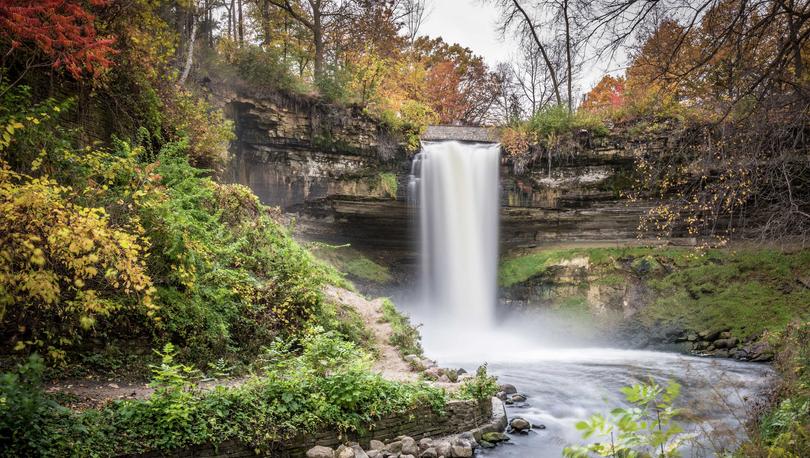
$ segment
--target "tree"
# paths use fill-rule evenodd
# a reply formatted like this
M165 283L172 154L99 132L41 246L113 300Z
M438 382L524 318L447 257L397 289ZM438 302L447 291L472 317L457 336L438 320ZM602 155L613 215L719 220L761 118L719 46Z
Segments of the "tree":
M556 66L552 64L551 58L546 45L540 38L536 29L537 27L525 8L521 4L519 0L493 0L494 4L500 8L502 13L501 24L501 31L505 32L513 27L525 46L532 42L542 58L547 70L548 74L552 81L552 87L557 105L562 105L562 98L560 92L557 70Z
M87 75L97 77L110 66L114 40L110 37L99 37L94 23L96 17L84 7L85 2L77 0L0 0L0 45L3 49L2 67L5 72L13 60L15 64L22 66L17 82L31 69L38 67L50 67L56 69L64 69L77 80ZM93 7L103 7L108 5L108 0L91 0L89 4Z
M586 95L580 108L595 113L604 113L621 108L624 104L624 96L625 80L623 76L616 77L609 75L605 75Z
M314 72L316 81L321 79L324 75L326 48L326 41L328 32L338 19L345 18L348 12L348 3L340 0L268 0L271 4L285 12L294 20L302 25L311 32L314 51Z

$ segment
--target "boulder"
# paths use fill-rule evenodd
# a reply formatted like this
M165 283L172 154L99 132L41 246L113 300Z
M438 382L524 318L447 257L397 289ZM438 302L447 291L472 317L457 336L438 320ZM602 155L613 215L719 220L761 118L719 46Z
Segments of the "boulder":
M524 419L519 417L515 417L510 421L510 425L513 430L518 432L527 431L531 429L531 423Z
M452 382L448 376L443 374L443 375L440 376L437 381L443 383L452 383Z
M507 399L507 395L505 392L501 391L498 391L495 396L502 401L504 401Z
M439 456L437 450L433 447L429 447L420 454L420 458L436 458Z
M393 453L400 453L402 450L402 445L403 445L401 441L397 440L386 445L385 450L386 451Z
M432 447L433 443L433 440L429 438L424 438L419 441L418 445L420 449L421 450L425 450Z
M472 447L468 445L453 445L451 453L452 453L451 457L462 458L467 458L472 457L474 452Z
M335 452L335 458L358 458L355 453L354 449L341 444Z
M731 337L729 338L722 338L714 341L715 348L720 349L728 349L736 347L739 342L737 338Z
M369 450L367 453L368 458L382 458L382 455L380 451L378 450Z
M380 451L385 449L385 444L382 442L378 440L372 439L369 444L369 449L374 450Z
M496 445L493 443L485 441L484 442L483 440L479 443L482 448L494 448Z
M450 457L452 452L452 448L451 444L447 441L438 441L434 443L434 447L436 451L438 456Z
M401 441L402 446L401 447L401 453L404 455L418 455L419 451L418 445L414 439L410 437L404 437Z
M503 433L499 432L487 432L482 435L482 443L484 442L497 443L510 440L509 436Z
M335 452L330 448L322 446L314 446L306 452L306 458L335 458Z
M511 398L512 401L515 402L526 402L527 398L527 396L523 394L513 394Z
M517 390L515 386L511 384L501 384L500 387L500 391L501 391L508 395L515 394L517 393Z

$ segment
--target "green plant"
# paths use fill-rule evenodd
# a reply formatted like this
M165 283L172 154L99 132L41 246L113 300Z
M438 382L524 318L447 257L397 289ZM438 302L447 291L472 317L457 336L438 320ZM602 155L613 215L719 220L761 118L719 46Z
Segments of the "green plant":
M379 181L378 186L381 191L387 196L395 199L397 196L398 185L397 178L396 174L387 172L379 173Z
M488 375L486 362L478 368L474 377L464 380L458 390L454 393L454 397L461 399L486 400L495 395L500 389L495 376Z
M693 438L693 434L685 434L682 427L674 420L682 411L673 405L680 393L680 385L671 380L665 388L652 381L621 388L630 407L612 409L610 421L601 414L595 414L586 421L579 421L575 427L583 433L583 439L588 439L593 436L604 437L606 440L582 446L569 446L564 451L564 456L572 458L584 458L592 456L632 458L652 457L665 458L680 456L679 448Z
M399 312L393 302L387 298L382 299L381 308L383 319L391 325L392 331L390 338L390 343L396 347L402 356L409 355L415 355L422 356L423 350L420 341L421 337L416 326L412 325L407 317Z

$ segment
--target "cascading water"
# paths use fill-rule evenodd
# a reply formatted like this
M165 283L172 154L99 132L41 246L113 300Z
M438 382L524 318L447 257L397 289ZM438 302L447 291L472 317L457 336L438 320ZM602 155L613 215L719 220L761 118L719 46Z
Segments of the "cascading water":
M614 407L627 406L620 387L653 379L663 384L673 379L685 387L684 401L701 421L684 425L688 432L740 431L739 419L744 417L747 400L755 398L769 378L769 367L739 362L690 357L673 353L588 347L565 333L567 326L556 326L553 315L537 310L518 311L505 308L496 324L499 203L499 145L446 142L424 143L422 152L414 159L409 188L409 199L419 226L422 260L422 307L412 304L410 309L417 321L425 324L421 330L427 354L437 359L446 367L465 367L470 370L485 361L502 382L515 384L528 398L528 403L508 407L508 416L519 415L535 424L542 424L547 427L534 435L514 437L509 446L483 450L481 455L497 457L560 457L565 445L582 441L576 422L595 412L605 412ZM733 448L736 434L732 432L726 436L714 435L712 441L724 436L722 443L700 441L682 448L686 456L714 456L709 447ZM560 327L563 341L554 341L554 327Z
M499 196L499 145L462 143L454 141L424 143L421 153L415 158L409 187L412 203L419 205L420 236L422 256L422 285L430 313L434 318L450 324L463 324L466 329L484 329L493 325L495 305L497 300L496 287L498 250Z

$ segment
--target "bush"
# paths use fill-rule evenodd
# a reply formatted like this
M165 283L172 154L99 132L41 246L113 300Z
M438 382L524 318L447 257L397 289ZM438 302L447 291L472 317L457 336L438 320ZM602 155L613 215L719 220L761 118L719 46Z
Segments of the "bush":
M476 370L476 375L463 381L457 392L454 393L454 397L461 399L484 400L490 399L493 396L500 390L496 377L488 375L487 370L487 364L484 364Z
M680 393L680 385L671 381L665 388L650 380L650 382L622 388L625 398L633 407L625 409L617 408L611 411L611 423L601 414L592 415L589 420L577 422L576 429L583 431L583 439L596 435L610 441L593 443L586 446L571 446L564 449L564 457L585 458L592 456L606 456L629 457L653 456L664 458L681 456L677 450L695 436L688 434L684 434L681 426L673 420L682 412L673 406Z

